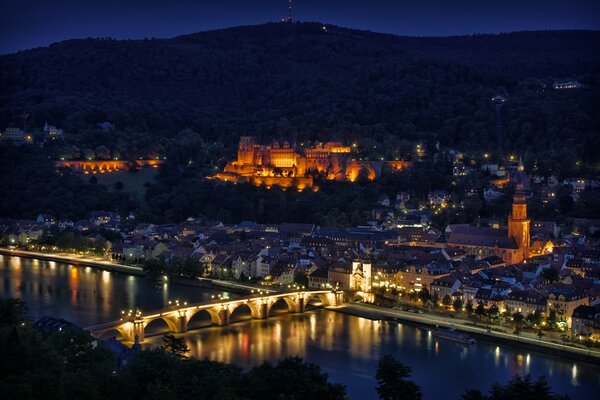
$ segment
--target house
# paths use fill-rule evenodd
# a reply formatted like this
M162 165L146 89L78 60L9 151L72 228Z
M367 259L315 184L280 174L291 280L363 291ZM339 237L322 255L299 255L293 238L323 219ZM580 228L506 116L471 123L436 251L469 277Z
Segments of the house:
M419 291L425 288L429 290L431 285L435 280L447 275L455 269L449 261L434 260L432 261L417 261L405 262L396 274L395 279L396 286L401 289Z
M428 196L428 200L431 207L446 207L448 202L450 198L450 196L447 191L441 190L437 190L429 192Z
M513 290L506 295L504 301L507 311L513 314L519 312L525 316L538 312L545 316L547 309L545 296L533 290Z
M36 220L36 222L43 224L46 226L55 225L56 221L55 217L51 214L39 214Z
M483 171L487 171L490 175L498 177L503 177L507 174L506 173L502 167L501 167L497 164L486 163L481 166L481 170Z
M251 276L252 268L252 263L254 260L252 256L247 254L240 253L232 256L231 266L232 274L236 279L240 279L242 275L248 278L252 277Z
M230 276L233 274L232 269L232 260L228 255L224 254L218 254L211 260L209 268L211 276L216 276L221 277Z
M122 249L122 255L124 259L129 260L136 260L141 259L144 253L144 249L142 245L130 245L128 246L123 246Z
M275 264L271 269L270 275L273 283L278 285L285 286L290 285L294 283L295 272L294 265L290 263L285 260L278 260Z
M594 341L600 341L600 307L596 306L580 305L574 309L572 316L572 323L571 330L573 337L588 338Z
M503 195L504 197L504 193L491 187L489 187L484 190L483 194L486 201L494 201L500 199Z
M546 204L551 203L557 200L557 191L556 187L548 185L549 186L545 186L540 189L539 194L543 204Z
M483 304L486 309L495 305L501 312L504 308L504 298L492 289L488 288L479 288L473 300L475 304Z
M577 89L583 87L583 85L577 81L558 81L553 83L553 87L555 90L570 89Z
M329 284L329 273L327 268L318 268L311 273L308 277L308 289L321 289L327 287Z
M50 125L46 122L43 129L44 135L51 139L55 139L59 138L63 136L63 130L51 125Z
M328 270L328 279L329 283L333 286L338 286L342 290L350 290L351 286L352 278L352 264L343 260L339 260L331 265Z
M572 326L572 316L574 311L578 306L585 305L589 305L589 297L580 289L564 285L557 285L549 289L549 292L547 300L548 307L548 313L555 311L559 321L565 321L568 327Z
M58 225L59 230L63 230L69 228L73 228L74 226L74 222L70 220L62 219L60 220L59 220L57 225Z
M31 135L26 136L22 130L18 128L10 127L5 129L5 130L1 137L3 142L9 142L17 145L26 143L27 141L31 142ZM29 140L26 139L29 138Z
M453 175L455 178L467 176L469 172L471 172L470 168L461 163L455 163L453 167Z
M390 205L390 200L388 196L386 195L380 195L378 199L377 200L377 205L384 207L389 207Z
M395 207L397 209L406 209L406 205L409 201L411 197L409 192L401 191L403 192L399 192L396 194Z
M461 282L456 275L451 274L434 280L432 282L430 285L430 289L431 293L437 293L438 298L442 299L446 296L452 296L461 286Z
M93 223L94 225L98 226L112 222L120 223L120 217L117 213L109 211L94 211L90 213L89 221Z
M252 277L263 277L271 273L271 269L275 262L275 260L270 256L265 256L261 255L257 257L257 258L254 264L254 268L252 272Z

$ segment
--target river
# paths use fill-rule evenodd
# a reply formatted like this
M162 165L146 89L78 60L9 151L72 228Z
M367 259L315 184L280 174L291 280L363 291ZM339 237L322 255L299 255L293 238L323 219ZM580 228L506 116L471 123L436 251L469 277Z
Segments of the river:
M376 399L374 375L378 358L388 352L413 369L413 378L422 388L425 399L441 398L458 399L465 388L489 389L494 382L504 383L516 374L531 374L534 379L544 374L555 392L569 395L574 399L592 399L600 388L600 366L560 359L546 354L480 340L476 345L467 347L447 340L433 338L428 330L409 325L374 321L322 309L312 309L300 315L281 314L266 320L250 320L248 314L241 309L232 315L234 323L227 327L200 327L208 324L203 314L189 322L194 329L184 335L193 356L238 364L246 369L264 360L275 361L281 357L298 355L321 366L329 375L331 381L345 384L352 399ZM64 318L82 326L118 319L121 310L137 307L149 311L163 307L170 300L178 299L193 302L204 301L224 292L169 283L158 283L142 278L64 264L0 255L0 296L5 297L18 297L27 302L32 319L47 315ZM146 345L159 345L161 341L161 321L149 326Z

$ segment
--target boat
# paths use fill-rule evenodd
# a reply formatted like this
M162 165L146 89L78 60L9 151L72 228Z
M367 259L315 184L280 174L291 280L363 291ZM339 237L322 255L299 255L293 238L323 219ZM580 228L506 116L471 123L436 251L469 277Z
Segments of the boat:
M434 337L446 339L455 341L464 344L468 345L472 345L476 343L476 340L472 337L466 334L455 331L454 328L443 329L437 328L432 334Z

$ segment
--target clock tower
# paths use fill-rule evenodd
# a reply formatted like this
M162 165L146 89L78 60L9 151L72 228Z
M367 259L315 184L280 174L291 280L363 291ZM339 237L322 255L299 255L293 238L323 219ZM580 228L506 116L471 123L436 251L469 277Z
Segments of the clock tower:
M517 185L515 194L513 199L512 212L509 216L508 223L508 236L514 239L518 247L522 253L519 262L529 257L530 249L530 221L527 217L527 209L526 198L524 192L523 185L520 181Z

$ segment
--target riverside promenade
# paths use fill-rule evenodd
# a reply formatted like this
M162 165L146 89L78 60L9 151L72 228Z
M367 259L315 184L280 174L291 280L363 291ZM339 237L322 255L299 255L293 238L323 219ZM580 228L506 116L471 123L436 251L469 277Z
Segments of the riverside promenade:
M446 328L452 327L460 331L468 333L485 341L525 348L564 358L569 358L598 365L600 364L600 351L596 349L586 349L566 344L553 342L532 337L499 331L497 326L491 326L492 331L486 326L476 325L471 321L458 318L447 318L435 315L414 313L396 310L368 304L356 303L347 303L341 306L328 308L335 311L374 320L379 320L389 318L396 318L400 321L419 325Z
M105 259L60 253L45 253L5 248L0 248L0 254L4 255L58 262L82 266L87 266L109 271L119 272L139 276L144 276L145 274L142 268L137 266L132 266L115 263Z

